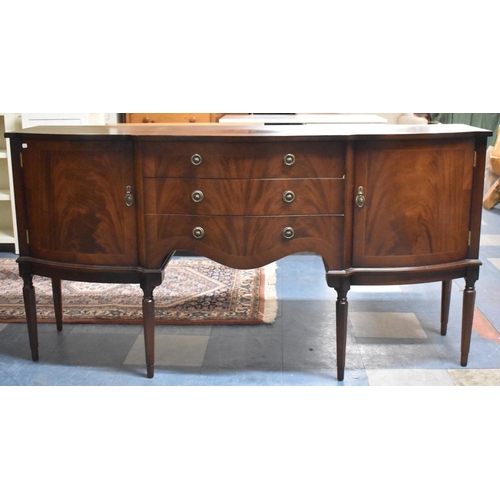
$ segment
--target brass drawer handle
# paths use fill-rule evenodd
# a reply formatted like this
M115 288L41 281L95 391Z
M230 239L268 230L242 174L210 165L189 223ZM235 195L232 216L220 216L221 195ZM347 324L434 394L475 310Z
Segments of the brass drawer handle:
M295 162L295 156L292 154L287 154L283 157L283 161L284 165L289 166L293 165Z
M293 191L288 190L283 193L283 197L282 197L284 202L289 203L293 202L295 199L295 195Z
M134 198L132 194L132 190L131 186L127 185L126 188L125 202L126 206L130 207L132 206L134 202Z
M197 239L201 239L204 237L205 233L204 229L201 227L195 227L192 232L193 236Z
M362 186L359 186L355 200L356 205L360 208L361 208L364 206L365 202L364 190Z
M291 227L285 227L282 232L282 234L284 238L289 240L293 238L295 234L293 228Z
M191 163L195 166L200 166L203 161L203 159L201 155L197 154L193 154L191 157Z
M198 203L204 200L204 196L203 192L199 190L195 190L192 194L191 197L194 202Z

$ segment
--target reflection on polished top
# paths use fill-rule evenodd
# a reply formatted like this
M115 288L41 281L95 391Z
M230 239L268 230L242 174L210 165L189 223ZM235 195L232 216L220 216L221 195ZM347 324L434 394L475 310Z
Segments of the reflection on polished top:
M334 139L349 137L360 139L366 137L400 136L409 135L421 137L437 135L441 137L458 134L467 135L481 132L491 136L491 132L476 128L458 124L444 125L393 125L371 124L335 124L287 125L261 125L210 123L201 124L178 124L172 125L150 124L124 124L100 126L42 126L25 129L18 132L25 136L66 136L70 135L79 136L111 136L115 135L151 137L158 136L187 137L210 137L214 136L243 138L247 136L313 137ZM16 133L7 133L8 137Z

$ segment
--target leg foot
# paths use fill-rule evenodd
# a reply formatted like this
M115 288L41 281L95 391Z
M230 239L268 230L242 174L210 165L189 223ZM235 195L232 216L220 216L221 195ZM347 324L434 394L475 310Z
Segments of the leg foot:
M347 329L348 304L347 297L347 293L350 287L350 283L346 280L342 280L339 287L336 287L337 294L336 311L336 331L337 353L337 375L338 381L344 381L346 349Z
M442 282L442 287L441 310L441 335L445 336L447 332L447 328L449 317L450 299L451 295L452 281L448 280Z
M63 327L62 314L62 300L61 283L61 279L52 278L52 288L56 325L57 331L62 331Z
M478 270L474 273L470 273L472 277L468 275L466 279L466 286L464 292L463 300L462 323L461 352L461 366L466 366L468 361L468 357L470 346L473 320L475 300L476 293L474 285L478 275Z
M147 378L153 378L154 374L154 304L154 300L144 298L143 303L143 319L144 331L145 349L147 372Z
M466 367L468 362L468 354L461 353L461 361L460 363L462 367Z
M146 365L148 378L153 378L154 374L154 310L155 308L153 296L153 292L154 286L148 283L142 283L141 288L143 289L144 295L142 305L145 348Z
M31 274L27 275L23 275L24 286L23 287L23 294L26 318L31 352L33 361L39 361L38 344L37 317L36 312L36 302L35 291L32 280Z

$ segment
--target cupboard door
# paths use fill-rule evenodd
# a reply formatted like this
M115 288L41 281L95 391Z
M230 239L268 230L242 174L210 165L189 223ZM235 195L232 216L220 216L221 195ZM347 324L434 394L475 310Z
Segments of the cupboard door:
M30 256L60 262L101 265L137 265L136 220L135 203L128 207L125 201L126 190L129 185L134 193L133 154L132 144L122 141L67 141L28 139L22 151L24 180L26 192Z
M362 187L364 199L364 207L354 206L353 267L397 267L431 265L465 259L467 255L474 156L474 141L468 140L435 141L431 140L412 141L362 142L356 146L355 167L355 195Z

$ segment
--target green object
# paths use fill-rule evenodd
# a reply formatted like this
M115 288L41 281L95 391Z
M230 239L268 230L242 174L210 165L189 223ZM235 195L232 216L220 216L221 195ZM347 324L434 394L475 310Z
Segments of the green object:
M431 121L446 124L452 123L469 125L493 131L493 136L487 139L487 146L494 145L500 124L500 113L429 113L429 117Z

